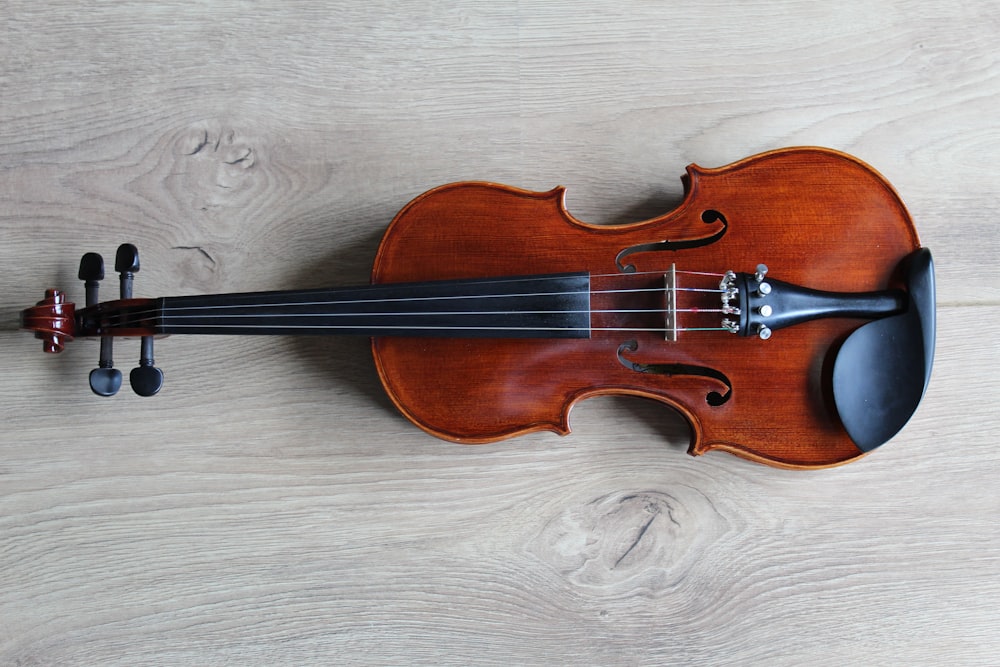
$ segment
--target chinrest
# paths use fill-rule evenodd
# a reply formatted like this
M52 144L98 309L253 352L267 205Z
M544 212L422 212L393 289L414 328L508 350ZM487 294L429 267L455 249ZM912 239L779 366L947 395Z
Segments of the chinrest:
M847 432L859 449L868 452L887 442L905 425L917 408L929 382L934 352L936 319L935 312L935 292L932 257L928 249L920 248L904 259L908 304L905 312L870 322L858 328L846 339L837 354L833 369L833 396L836 409Z

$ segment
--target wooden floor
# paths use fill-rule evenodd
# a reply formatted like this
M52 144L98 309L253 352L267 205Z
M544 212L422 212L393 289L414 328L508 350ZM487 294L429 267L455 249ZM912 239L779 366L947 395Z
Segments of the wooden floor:
M0 405L0 665L558 664L601 665L995 665L1000 663L1000 418L996 399L1000 389L1000 205L1000 6L991 0L696 3L608 2L122 3L9 0L0 13ZM594 223L644 220L678 204L685 165L720 166L765 149L822 144L856 155L879 169L899 190L937 264L939 329L933 381L919 411L898 438L859 463L820 472L783 472L720 453L688 457L686 423L660 406L625 398L588 400L573 412L574 435L537 434L495 445L468 447L434 440L401 417L383 395L365 340L172 337L156 343L168 383L156 399L92 397L86 383L99 346L79 340L54 357L18 327L18 312L58 286L80 302L79 255L133 242L143 254L137 296L315 287L366 282L378 239L395 212L423 190L454 180L491 180L540 191L565 184L572 213ZM121 341L115 359L128 370L138 358L138 342Z

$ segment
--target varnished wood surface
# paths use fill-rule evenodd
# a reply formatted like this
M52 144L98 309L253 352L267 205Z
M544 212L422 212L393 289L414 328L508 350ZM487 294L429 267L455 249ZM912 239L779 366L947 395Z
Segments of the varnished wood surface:
M392 400L412 420L431 433L461 442L491 442L504 435L545 430L567 433L567 414L576 401L604 394L626 394L660 401L683 412L693 431L691 451L703 454L717 448L778 466L804 468L831 467L863 455L833 415L823 411L816 360L858 325L832 318L781 334L779 350L754 336L733 336L717 331L682 331L678 345L664 344L661 300L645 301L648 292L663 292L664 274L674 262L680 266L679 318L682 327L719 327L722 315L683 312L693 307L719 310L718 296L683 292L688 289L718 289L723 267L755 267L762 261L777 267L783 280L817 289L860 292L886 288L896 266L919 247L912 222L890 186L854 158L830 150L800 147L767 152L716 170L690 170L686 199L667 215L632 225L590 226L573 219L562 206L563 190L536 193L479 183L444 186L419 197L395 218L378 249L372 276L381 283L529 274L542 266L556 272L586 269L591 273L592 329L590 337L567 342L382 338L373 343L376 367ZM622 346L629 348L628 358L651 366L688 365L668 373L638 373L622 361ZM664 239L686 249L637 252L623 261L622 250L658 244ZM622 281L621 261L636 273ZM658 314L621 312L659 308ZM709 280L685 272L709 273Z
M650 3L158 3L7 2L0 14L0 318L0 406L0 664L202 665L225 664L996 664L1000 649L997 415L1000 311L996 185L999 181L997 7L992 2ZM596 398L573 411L571 437L537 434L497 445L466 447L434 440L399 417L380 389L365 340L172 338L156 344L168 384L156 399L91 397L85 376L97 363L97 344L78 340L56 358L16 327L17 312L57 286L83 299L75 276L80 254L133 241L143 255L136 296L323 286L365 281L379 236L397 210L421 191L452 180L488 180L540 191L566 184L570 212L585 221L618 224L659 215L679 202L684 165L718 166L763 150L800 143L832 146L872 163L898 188L937 264L939 332L934 378L914 421L885 448L844 468L806 473L773 470L718 453L690 459L684 424L650 403ZM115 359L127 371L138 358L138 342L117 344Z

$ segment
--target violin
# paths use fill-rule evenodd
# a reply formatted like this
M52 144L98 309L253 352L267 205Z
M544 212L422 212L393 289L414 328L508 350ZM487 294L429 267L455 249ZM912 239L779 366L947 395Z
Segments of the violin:
M462 182L441 186L415 198L394 217L377 248L369 285L328 289L141 298L131 296L139 253L128 243L118 249L115 265L121 284L119 300L99 302L97 285L104 276L103 260L94 252L83 256L78 277L85 282L86 306L78 309L57 289L21 314L22 327L35 332L46 352L58 352L74 337L100 338L101 355L89 381L94 394L113 395L122 384L122 373L112 365L112 344L117 337L141 337L140 363L130 374L131 387L144 397L159 392L164 377L153 358L154 338L170 334L285 335L368 335L380 381L397 409L425 432L459 443L485 443L543 429L568 435L571 406L592 395L621 394L656 400L680 412L691 427L690 454L721 450L764 464L799 469L833 466L857 459L890 440L913 415L929 383L935 342L934 274L930 251L921 247L908 211L891 185L871 167L844 153L822 148L790 148L759 154L720 168L687 167L683 200L675 210L643 222L612 226L585 224L566 212L563 187L539 193L486 182Z

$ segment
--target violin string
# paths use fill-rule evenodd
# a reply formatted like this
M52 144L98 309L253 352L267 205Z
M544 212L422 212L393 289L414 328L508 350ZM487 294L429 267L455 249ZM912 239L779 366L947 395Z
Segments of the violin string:
M515 294L463 295L426 297L406 297L379 299L350 299L277 303L218 304L214 305L165 307L161 309L153 307L128 313L132 317L140 317L158 313L167 314L173 311L216 310L239 308L269 308L342 305L349 304L428 301L488 298L512 298L590 294L590 295L665 292L665 287L639 288L612 290L601 290L561 292L543 292ZM678 288L674 291L710 293L722 293L723 290L712 288Z
M343 305L348 304L435 301L489 298L514 298L548 296L559 296L589 294L620 294L664 292L665 287L655 287L651 288L638 288L605 290L542 292L506 294L502 293L478 295L455 295L416 297L401 297L374 299L342 299L277 303L228 304L199 306L184 306L169 308L163 308L164 312L171 310L192 310L209 309L291 307ZM721 293L725 290L713 288L676 288L676 291L685 291L715 293Z
M495 315L558 315L581 314L599 315L612 314L665 314L671 310L664 308L643 308L623 309L552 310L496 310L416 312L400 311L380 312L318 313L265 313L243 314L177 314L166 309L159 313L155 310L115 315L104 320L107 326L113 327L130 321L134 322L145 317L154 317L160 315L169 319L171 326L184 326L175 322L185 319L202 319L209 317L214 319L231 318L285 318L289 319L319 317L337 318L348 317L408 317L449 316L453 317ZM692 307L671 309L674 313L724 313L724 309Z
M412 325L392 325L368 327L347 324L337 325L311 325L289 324L266 325L226 324L216 322L209 324L191 324L177 323L177 319L195 319L206 315L179 315L173 314L169 325L172 330L213 328L252 329L293 329L328 330L370 328L386 330L438 330L442 331L465 330L513 331L522 330L549 331L602 331L665 332L668 327L548 327L526 326L470 326L440 325L434 326ZM308 317L348 317L371 316L380 317L403 316L462 316L481 315L566 314L666 314L666 308L648 309L618 309L531 311L470 311L415 313L408 312L392 313L343 313L265 314L243 315L226 314L208 316L214 318L228 318L251 317L255 319L266 317L286 317L290 319ZM724 312L720 309L702 308L679 308L673 312L710 313ZM720 327L676 327L675 331L708 331L725 330ZM111 327L124 323L125 314L110 317L103 325ZM155 308L147 311L127 314L130 320L156 314Z
M666 331L665 327L646 328L642 327L545 327L529 325L513 326L501 326L489 325L479 326L439 325L429 326L413 324L404 325L356 324L318 324L314 325L285 323L268 325L257 323L263 318L285 317L294 322L298 319L313 317L406 317L439 315L444 316L532 315L609 314L666 314L665 309L630 310L578 311L516 311L433 313L352 313L340 314L264 315L243 316L237 315L215 315L212 319L250 317L258 322L251 324L242 323L228 324L217 321L209 323L191 324L179 322L178 318L198 319L197 316L172 316L160 326L168 326L171 331L183 329L214 328L253 329L377 329L388 330L403 329L426 330L544 330L641 331ZM718 309L686 309L679 312L717 313L722 311ZM102 324L102 328L114 328L128 323L108 321ZM713 330L716 328L694 328L678 327L677 331L704 330ZM133 325L140 329L142 325Z
M618 273L590 274L592 278L617 278L637 276L647 276L652 275L659 276L663 276L667 273L663 271L641 271L643 272L626 273L628 274ZM721 278L726 274L722 273L708 272L689 271L677 269L673 273L681 274L716 277Z
M421 326L399 325L371 327L361 327L350 325L285 325L261 326L255 325L251 328L258 330L268 329L285 330L339 330L348 329L409 330L432 331L461 331L465 330L484 331L529 331L580 332L606 331L621 332L642 332L663 333L669 330L674 331L725 331L724 327L686 327L682 328L650 327L562 327L504 326ZM199 324L195 325L171 325L171 332L183 329L246 329L246 325Z
M382 303L489 298L515 298L545 296L556 296L588 293L592 295L664 292L667 288L658 286L645 288L612 289L564 292L541 292L517 294L456 295L418 297L403 297L376 299L348 299L256 304L230 304L157 308L153 307L125 314L121 313L110 316L107 320L108 325L115 326L124 322L126 317L132 319L160 315L168 316L174 319L182 317L199 317L195 315L176 315L176 311L201 310L205 311L238 308L265 308L321 306L368 303ZM431 313L328 313L280 314L275 316L293 317L300 316L349 316L374 315L378 316L434 314L442 315L503 314L529 313L534 314L556 314L582 311L509 311L470 311ZM592 314L613 313L665 313L668 309L598 309L587 311ZM711 288L675 287L673 291L712 293L723 293L723 289ZM605 277L626 278L637 275L663 275L662 272L642 272L638 274L600 274L590 277ZM689 308L685 309L674 309L674 312L722 312L718 309ZM676 271L688 275L719 276L723 274L688 271ZM522 279L505 279L493 282L515 282ZM242 317L258 317L267 315L255 314ZM226 315L217 314L213 317L223 317Z
M408 317L431 316L469 316L492 315L549 315L572 314L632 314L667 313L670 309L662 308L636 309L534 310L457 311L407 312L409 311L330 313L268 313L254 314L182 315L172 314L168 315L171 321L179 319L202 319L206 317L219 318L285 318L334 317ZM674 308L671 312L706 313L724 313L722 308L695 308Z

